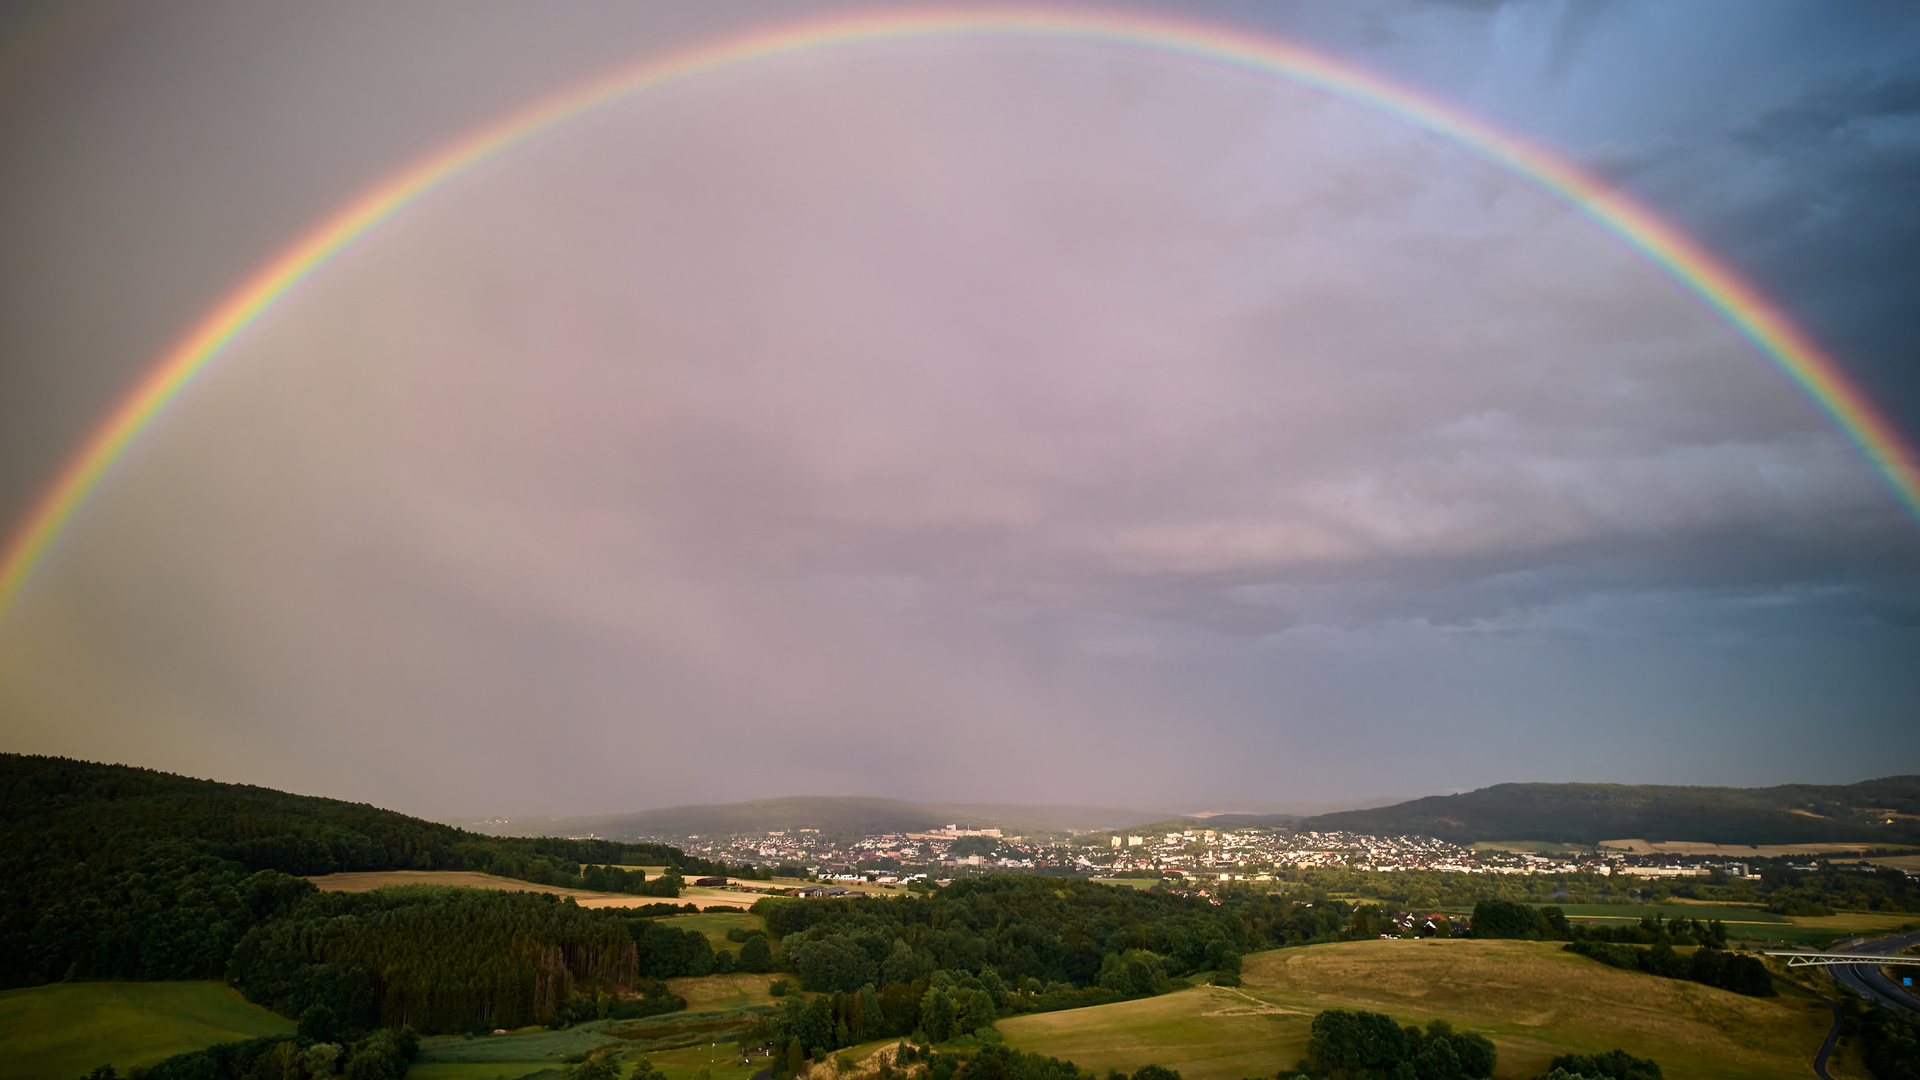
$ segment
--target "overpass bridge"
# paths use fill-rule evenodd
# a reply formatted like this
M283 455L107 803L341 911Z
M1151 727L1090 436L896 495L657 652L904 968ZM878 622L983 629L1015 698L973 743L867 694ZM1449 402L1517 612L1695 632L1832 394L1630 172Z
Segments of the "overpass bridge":
M1819 952L1784 950L1766 950L1765 955L1787 958L1787 967L1846 965L1920 965L1920 956L1902 955L1885 955L1839 952Z

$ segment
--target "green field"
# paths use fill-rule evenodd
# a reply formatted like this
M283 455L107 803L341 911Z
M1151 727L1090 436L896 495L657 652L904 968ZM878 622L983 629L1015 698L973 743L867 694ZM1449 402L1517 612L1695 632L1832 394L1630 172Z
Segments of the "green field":
M660 919L662 923L684 930L698 930L704 934L715 949L724 949L737 952L741 944L730 940L725 936L729 930L765 930L765 921L762 917L742 911L736 912L731 911L721 912L710 911L702 914L675 916Z
M557 1031L534 1027L494 1036L439 1036L422 1039L420 1057L408 1074L408 1080L510 1080L546 1069L561 1069L589 1054L612 1051L625 1063L646 1056L672 1080L693 1080L701 1068L711 1068L711 1080L745 1080L769 1063L764 1057L747 1064L740 1055L740 1045L723 1041L754 1019L754 1013L738 1009L697 1010L637 1020L595 1020ZM728 975L672 981L678 993L703 999L726 995L739 979L757 980L763 988L769 976Z
M1669 1080L1761 1080L1805 1077L1831 1018L1824 1003L1808 998L1752 999L1687 982L1621 971L1566 953L1553 943L1397 940L1357 942L1270 951L1246 957L1242 990L1201 987L1145 1000L1002 1020L999 1027L1014 1047L1069 1059L1097 1073L1155 1063L1179 1070L1186 1080L1228 1080L1273 1074L1303 1056L1313 1014L1341 1005L1384 1012L1407 1024L1441 1018L1491 1038L1500 1049L1500 1078L1536 1077L1558 1054L1619 1048L1660 1062Z
M1489 841L1475 841L1469 846L1474 851L1492 850L1541 854L1570 852L1577 853L1591 853L1596 850L1592 845L1572 844L1548 841L1526 840L1514 840L1510 841L1493 840Z
M6 1075L21 1080L71 1080L105 1063L124 1073L132 1066L149 1066L168 1057L223 1042L293 1033L295 1024L244 1000L220 982L104 982L55 984L34 988L0 992L0 1058Z
M1701 904L1564 905L1558 905L1569 919L1602 919L1636 921L1643 917L1663 916L1669 920L1681 918L1698 920L1704 922L1719 919L1727 923L1769 923L1791 925L1791 921L1785 916L1772 913L1756 906Z

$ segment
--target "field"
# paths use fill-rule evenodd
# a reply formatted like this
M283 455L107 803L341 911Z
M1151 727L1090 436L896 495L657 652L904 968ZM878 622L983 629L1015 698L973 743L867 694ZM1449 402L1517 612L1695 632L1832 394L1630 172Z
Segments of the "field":
M1247 957L1240 992L1202 987L1152 999L1000 1021L1009 1042L1019 1048L1067 1058L1096 1072L1154 1062L1180 1071L1187 1080L1228 1080L1272 1074L1303 1056L1313 1013L1339 1005L1385 1012L1408 1024L1440 1018L1493 1039L1500 1051L1499 1077L1535 1077L1556 1054L1619 1048L1660 1061L1669 1080L1805 1077L1831 1017L1824 1003L1806 996L1756 1000L1686 982L1624 972L1566 953L1552 943L1394 940L1358 942L1271 951Z
M1719 919L1727 923L1765 923L1791 925L1788 917L1768 912L1758 906L1702 904L1689 902L1668 904L1594 905L1558 905L1570 920L1594 919L1636 921L1642 917L1661 915L1668 919L1685 918L1703 921Z
M518 891L531 891L573 897L580 906L589 908L630 907L662 902L695 903L707 907L749 907L759 896L721 889L684 887L678 900L548 886L471 871L386 871L341 873L314 876L307 878L324 891L360 892L387 886L424 884Z
M35 988L0 992L0 1057L5 1075L23 1080L73 1080L101 1064L112 1064L123 1074L132 1066L149 1066L167 1057L223 1042L293 1033L294 1023L242 1000L239 995L218 982L57 983Z
M1664 915L1667 919L1688 918L1704 921L1721 919L1731 939L1797 945L1823 944L1843 936L1893 932L1920 921L1913 913L1890 912L1886 913L1847 912L1829 916L1786 916L1775 914L1756 906L1728 905L1696 901L1677 900L1664 904L1632 905L1560 905L1567 917L1577 923L1625 924L1635 922L1643 916Z
M1473 842L1470 846L1475 851L1490 850L1523 853L1571 852L1580 853L1592 853L1596 849L1588 845L1542 841L1522 840L1512 841L1494 840Z
M740 980L758 980L761 1002L770 1001L763 991L769 976L715 976L705 979L672 980L676 990L689 998L691 1011L640 1020L595 1020L557 1031L529 1027L505 1036L447 1036L422 1039L420 1058L408 1073L408 1080L509 1080L547 1069L559 1069L590 1052L616 1049L624 1062L645 1055L672 1080L693 1080L700 1069L710 1068L712 1080L746 1080L769 1063L763 1056L749 1062L741 1057L739 1044L719 1041L753 1016L727 1005L704 1009L693 1001L720 999Z
M762 917L743 911L726 911L689 915L673 916L662 918L661 923L683 930L698 930L704 934L715 949L738 950L740 944L727 939L726 934L731 930L765 930L765 921Z
M778 1000L768 992L771 981L783 979L796 988L799 980L791 974L779 973L770 974L735 973L697 977L666 979L670 990L686 999L688 1011L729 1010L776 1004Z
M1898 846L1875 843L1814 843L1749 846L1680 841L1652 842L1642 839L1602 840L1599 846L1602 850L1611 849L1635 854L1716 855L1731 858L1765 858L1798 855L1827 856L1861 852L1872 849L1892 849Z

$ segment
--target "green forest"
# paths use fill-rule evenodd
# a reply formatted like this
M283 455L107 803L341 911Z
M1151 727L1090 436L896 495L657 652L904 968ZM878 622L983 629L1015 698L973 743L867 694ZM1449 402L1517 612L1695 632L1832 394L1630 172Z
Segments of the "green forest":
M493 838L366 805L176 776L151 770L0 753L0 873L10 885L0 896L0 990L62 979L219 978L234 946L251 928L285 911L306 886L297 877L344 871L476 870L529 882L673 898L683 875L741 872L665 845L548 838ZM637 865L666 865L670 873L649 881Z

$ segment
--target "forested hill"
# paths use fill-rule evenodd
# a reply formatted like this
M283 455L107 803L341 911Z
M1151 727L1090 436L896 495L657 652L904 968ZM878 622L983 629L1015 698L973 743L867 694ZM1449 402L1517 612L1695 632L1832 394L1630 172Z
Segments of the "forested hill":
M398 869L482 869L522 877L529 859L546 858L552 863L618 863L663 865L694 872L726 872L721 866L666 845L566 839L491 837L364 804L288 793L266 788L195 779L147 769L50 757L0 753L0 860L9 881L21 880L18 870L85 863L97 869L126 862L160 840L179 840L201 845L204 851L255 870L272 869L295 875Z
M1610 839L1642 838L1653 841L1691 841L1731 844L1768 844L1830 842L1920 844L1920 776L1908 775L1833 786L1795 784L1753 789L1643 785L1507 783L1456 795L1428 797L1382 808L1325 814L1306 819L1299 828L1312 831L1349 831L1377 834L1423 834L1459 843L1481 840L1533 840L1588 844Z
M74 972L106 977L158 977L141 971L179 969L176 959L147 961L137 955L151 936L141 921L150 914L170 925L206 917L234 932L285 897L286 881L271 876L400 869L476 869L539 884L577 886L670 897L678 894L676 877L647 878L641 871L601 870L599 864L666 865L682 873L728 873L727 868L665 845L547 838L493 838L366 805L178 776L146 769L0 753L0 920L0 988ZM217 977L229 943L207 945L208 970ZM188 892L211 905L186 917Z

